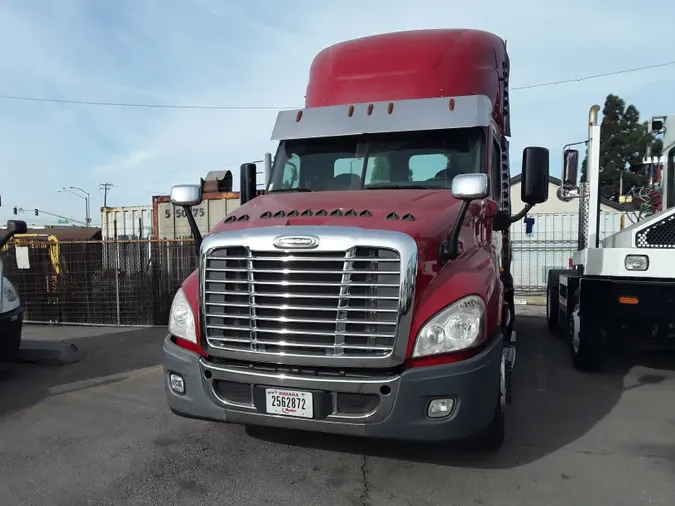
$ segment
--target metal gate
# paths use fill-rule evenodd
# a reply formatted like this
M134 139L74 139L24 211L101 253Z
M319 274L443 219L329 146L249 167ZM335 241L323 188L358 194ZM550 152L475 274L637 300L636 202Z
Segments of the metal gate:
M546 289L548 270L553 269L569 268L569 261L578 246L578 232L579 214L575 212L560 214L532 214L528 216L535 219L531 230L529 234L525 220L519 221L511 226L512 256L512 269L516 291L523 293L545 293ZM620 213L601 212L599 222L600 240L620 230Z

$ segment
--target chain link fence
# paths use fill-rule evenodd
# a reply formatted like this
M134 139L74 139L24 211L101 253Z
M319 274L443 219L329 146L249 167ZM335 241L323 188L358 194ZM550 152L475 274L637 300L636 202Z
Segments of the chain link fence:
M20 295L25 311L25 320L32 322L68 324L125 325L166 325L172 299L183 281L197 266L193 240L169 240L71 241L27 240L19 239L3 248L2 256L5 276L12 281ZM17 257L24 260L17 265Z
M17 288L25 308L26 321L68 324L126 325L167 325L170 306L176 291L184 280L198 266L192 239L170 240L67 241L32 240L19 239L4 247L2 253L5 274ZM568 268L570 259L578 244L578 213L563 214L534 214L533 230L527 230L527 223L522 221L512 225L511 234L513 252L512 266L516 291L522 293L546 293L547 272L551 269ZM600 213L600 239L620 230L620 215L616 213ZM28 259L28 265L17 265L17 248L24 248L20 256Z
M574 252L578 250L579 228L579 213L574 213L554 214L533 214L529 217L534 219L532 229L528 232L526 220L522 220L511 227L512 254L512 266L515 288L518 293L541 294L546 292L548 271L552 269L568 269L571 258ZM599 236L600 240L620 230L621 213L601 212L599 222Z

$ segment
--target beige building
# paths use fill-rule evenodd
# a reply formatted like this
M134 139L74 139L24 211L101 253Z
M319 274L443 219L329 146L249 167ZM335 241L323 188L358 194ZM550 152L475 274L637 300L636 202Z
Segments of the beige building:
M575 198L568 202L562 201L557 195L557 191L561 184L561 180L553 176L549 176L549 197L547 201L541 204L537 204L532 210L530 214L563 214L578 213L579 209L579 200ZM521 173L511 178L511 213L516 214L524 208L524 204L520 198L521 194ZM623 210L622 205L604 198L602 198L600 206L601 212L614 213L621 214Z

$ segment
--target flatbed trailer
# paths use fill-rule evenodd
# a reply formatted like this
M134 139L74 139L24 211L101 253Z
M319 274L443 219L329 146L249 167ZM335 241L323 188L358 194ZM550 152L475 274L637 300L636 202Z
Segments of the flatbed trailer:
M564 332L567 337L573 364L577 369L592 372L601 370L615 345L622 344L645 350L662 350L675 349L675 264L674 260L675 238L675 194L673 161L675 157L675 115L651 119L652 131L664 134L664 151L666 155L662 175L663 186L661 192L664 209L600 241L598 226L599 220L600 126L597 120L599 106L595 105L590 109L589 120L587 182L576 185L578 151L566 150L561 187L562 193L578 195L580 204L579 221L579 250L572 255L570 269L549 270L547 286L547 319L550 330Z

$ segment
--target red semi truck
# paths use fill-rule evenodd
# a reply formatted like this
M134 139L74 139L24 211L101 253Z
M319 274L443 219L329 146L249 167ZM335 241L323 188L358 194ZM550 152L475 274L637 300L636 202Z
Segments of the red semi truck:
M271 139L279 141L264 192L256 192L256 165L242 165L241 206L203 238L192 223L199 265L177 292L170 313L169 334L164 343L166 390L171 411L183 417L361 436L426 441L470 440L480 447L494 452L504 441L504 410L510 400L511 372L515 362L514 291L510 265L509 227L534 205L548 199L548 149L529 146L523 152L522 193L525 209L513 217L510 213L508 137L510 133L509 60L503 39L479 30L445 29L380 34L340 43L320 51L311 65L304 109L280 112ZM202 199L199 185L173 186L171 202L188 210Z

